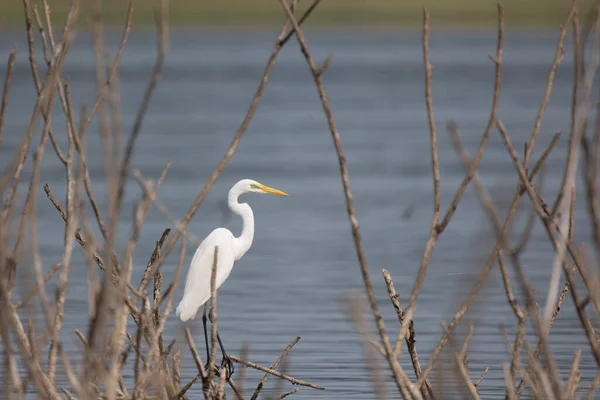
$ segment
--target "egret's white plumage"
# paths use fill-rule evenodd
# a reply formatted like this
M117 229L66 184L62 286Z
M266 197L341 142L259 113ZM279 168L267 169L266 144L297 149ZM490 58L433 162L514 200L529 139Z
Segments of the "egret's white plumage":
M254 215L248 203L238 203L238 197L245 193L264 193L288 196L283 192L269 187L249 179L244 179L235 184L230 190L228 196L228 202L229 208L243 219L243 228L240 236L236 237L228 229L220 227L211 232L198 247L191 262L186 279L183 297L175 311L183 322L194 318L199 308L208 301L211 295L210 281L213 267L215 247L218 247L216 284L217 289L223 284L230 274L235 261L239 260L248 250L252 243L254 235Z

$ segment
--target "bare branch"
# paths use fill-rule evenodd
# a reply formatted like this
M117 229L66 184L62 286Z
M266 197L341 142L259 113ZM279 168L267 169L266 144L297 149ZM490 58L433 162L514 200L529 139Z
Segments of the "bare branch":
M2 101L0 107L0 145L2 141L5 116L6 111L8 103L8 95L14 71L14 65L16 57L17 49L15 44L9 56L6 74L3 89Z
M276 362L269 368L274 370L278 367L280 363L286 356L292 348L294 346L300 341L301 337L296 337L284 350ZM250 400L257 400L258 396L270 374L266 372L263 378L259 382Z
M325 390L325 388L311 383L306 381L300 380L284 374L272 369L261 366L252 362L243 360L235 356L230 355L231 360L244 365L248 367L268 373L272 375L288 381L295 385L304 386L319 390Z

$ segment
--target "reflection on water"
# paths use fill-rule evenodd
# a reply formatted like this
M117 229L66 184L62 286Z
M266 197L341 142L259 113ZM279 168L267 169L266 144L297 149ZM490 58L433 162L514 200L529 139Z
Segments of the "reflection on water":
M341 310L343 296L364 294L349 228L335 153L311 75L294 41L283 50L256 116L233 157L189 227L200 238L222 223L239 235L241 224L222 204L231 185L243 178L251 178L291 193L287 199L246 195L256 215L255 242L219 292L219 329L229 351L238 353L243 343L250 344L250 359L269 366L296 334L303 338L290 354L289 374L326 386L326 392L299 391L295 398L365 399L374 396L355 329ZM398 326L380 274L383 267L391 272L402 302L407 303L428 232L433 207L428 132L424 103L421 44L418 32L372 33L312 31L306 37L317 61L332 53L334 58L324 77L345 150L354 198L371 273L389 330L394 336ZM148 111L132 164L146 176L157 178L167 160L173 163L159 194L175 216L183 215L222 156L245 113L272 47L276 32L174 31L165 74ZM494 67L487 55L495 53L495 33L449 33L433 28L431 34L435 114L439 132L442 209L449 204L464 172L443 129L447 119L456 119L467 149L474 153L490 113ZM468 189L448 229L437 244L418 303L415 320L421 359L425 361L441 335L440 320L450 321L493 247L490 229L476 197ZM555 49L556 32L519 32L506 38L502 90L499 113L519 149L529 137ZM491 369L479 388L486 398L504 398L504 380L500 361L507 358L499 327L505 323L511 337L514 321L495 270L465 320L476 322L470 356L470 372L475 379L487 365ZM22 33L4 32L0 52L4 60L15 41L20 46L0 159L3 167L17 144L33 107L33 87ZM139 33L132 35L119 69L124 128L130 128L150 74L155 55L154 35ZM80 250L76 248L64 324L64 346L75 360L81 352L73 329L84 329L87 311L86 267ZM539 154L556 131L568 132L571 69L568 55L559 69L535 153ZM498 135L493 134L480 168L481 176L500 204L515 189L516 173ZM90 38L79 35L65 67L76 104L94 101L94 60ZM586 344L569 299L555 325L551 344L559 362L567 369L575 349ZM39 239L45 269L61 259L62 221L49 202L39 194ZM543 231L536 227L525 261L528 275L543 297L553 254ZM156 209L151 211L135 255L135 276L139 277L160 233L170 224ZM88 141L90 167L97 197L106 210L106 198L99 138L94 123ZM545 193L550 197L560 181L566 145L564 137L549 160ZM41 178L62 198L65 189L62 165L46 155ZM138 184L130 181L120 227L124 241L130 228L130 204L141 196ZM183 349L182 323L172 315L165 334ZM595 374L590 353L585 351L582 360L582 387L588 384ZM192 379L196 366L184 349L182 380ZM582 240L588 235L583 201L576 221ZM163 268L166 282L172 279L176 263L176 250ZM199 318L190 323L199 346L203 342ZM55 117L54 127L59 137L65 138L63 117ZM116 49L119 33L109 39L112 52ZM518 230L525 224L525 209L516 223ZM197 384L190 394L196 398L202 391ZM187 250L186 266L195 249ZM261 375L249 372L252 383ZM404 356L405 369L412 370Z

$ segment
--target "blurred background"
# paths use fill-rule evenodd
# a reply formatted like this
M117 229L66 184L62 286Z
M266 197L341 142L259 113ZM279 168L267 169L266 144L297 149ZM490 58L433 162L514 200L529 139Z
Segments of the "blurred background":
M355 27L359 26L373 28L386 27L419 26L423 6L427 6L431 11L433 23L454 27L492 26L496 18L496 2L491 0L455 0L405 1L383 0L325 0L319 6L319 11L312 16L307 26L336 27ZM255 0L251 1L239 0L219 1L197 0L172 0L170 4L170 21L174 26L201 27L238 27L277 26L281 23L282 11L279 2L275 0ZM569 9L571 0L507 0L502 2L506 9L507 23L522 26L547 26L561 23ZM118 0L102 0L106 23L119 24L123 19L129 2ZM22 5L20 1L9 1L2 6L3 11L0 15L0 23L4 25L20 25L23 19L22 12ZM133 19L135 23L153 25L155 1L140 1L135 5L136 11ZM70 0L52 0L51 4L57 21L65 17ZM581 0L582 9L591 4L594 0ZM309 2L301 1L306 6ZM37 1L30 1L34 5Z
M238 355L244 342L250 346L250 360L269 366L296 335L303 338L290 354L288 373L326 387L326 392L300 391L295 398L362 399L375 398L355 328L344 311L344 298L363 296L364 290L351 237L335 151L314 83L294 37L281 52L258 111L235 154L190 225L191 232L201 238L222 224L239 235L242 223L223 206L228 189L241 178L250 178L290 193L288 198L247 195L244 199L255 209L256 229L254 243L219 292L219 330L228 351ZM357 214L375 289L392 338L398 325L381 276L382 267L392 272L402 305L407 303L426 242L432 214L432 190L428 129L424 99L421 30L423 2L372 0L323 0L304 27L308 45L317 62L334 55L324 79L346 154ZM147 112L132 164L146 176L156 179L167 160L173 163L158 196L177 219L183 216L223 155L248 108L285 16L277 0L172 1L169 8L170 38L164 74ZM433 100L439 135L442 211L447 208L465 173L444 130L448 120L455 120L468 150L474 155L489 117L494 79L494 65L487 56L496 52L497 7L494 1L427 1L431 14L430 51L433 68ZM504 60L499 113L519 150L530 136L554 56L560 29L571 3L567 0L506 0ZM423 363L441 336L440 320L449 321L464 300L494 245L492 230L474 194L469 187L451 223L436 245L416 311L417 344ZM496 268L463 324L476 323L469 358L474 379L488 366L492 367L479 389L486 399L504 398L504 377L499 360L509 359L499 329L504 323L512 339L515 322ZM18 52L0 155L0 167L5 168L27 125L36 98L28 60L22 3L15 0L0 5L0 60L6 60L15 43ZM138 1L133 15L134 26L119 68L121 123L124 134L128 134L152 72L157 46L152 14L157 2ZM573 66L573 37L569 31L534 155L536 160L558 130L565 133L548 161L544 191L552 203L563 173L569 129ZM96 93L94 43L89 27L89 4L83 1L81 24L63 70L72 87L74 105L93 104ZM479 168L481 177L502 212L513 195L518 176L498 134L493 133ZM84 329L87 318L87 269L81 249L75 248L64 325L64 346L75 360L81 353L74 329ZM575 349L586 344L569 296L551 335L551 346L566 375ZM45 271L62 258L63 221L39 190L39 239ZM538 300L544 299L554 253L541 226L537 223L524 261L528 277L536 284ZM159 236L171 223L154 207L143 229L135 257L134 283L138 280ZM98 126L95 120L88 133L88 160L95 193L106 214L106 186ZM121 38L127 1L103 0L107 55L114 57ZM41 177L64 202L64 170L48 144ZM120 228L121 248L131 232L131 209L142 193L134 178L129 180ZM583 189L580 185L576 234L579 241L589 238ZM185 345L181 320L171 315L166 340L176 337L182 350ZM584 353L581 364L583 388L596 377L590 353ZM58 34L69 1L50 0ZM64 149L66 145L65 122L57 107L53 127ZM193 378L196 366L188 353L183 351L182 381ZM517 238L525 225L529 202L524 200L512 234ZM177 260L177 248L163 267L166 283L172 279ZM200 319L191 322L197 345L203 344ZM592 1L581 1L582 24ZM189 244L184 275L196 246ZM38 68L45 71L38 37ZM190 392L193 399L201 394L200 384ZM21 184L18 195L26 196L27 185ZM175 301L182 296L183 274ZM0 76L6 73L6 61L1 61ZM273 390L273 377L265 393ZM409 371L408 357L402 358Z

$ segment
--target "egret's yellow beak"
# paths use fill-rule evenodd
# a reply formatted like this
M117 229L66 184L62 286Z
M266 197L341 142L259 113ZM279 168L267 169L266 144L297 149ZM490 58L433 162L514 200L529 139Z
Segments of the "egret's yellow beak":
M266 186L267 185L257 184L259 185L254 185L258 188L265 192L265 193L278 195L283 196L289 196L288 194L282 191Z

